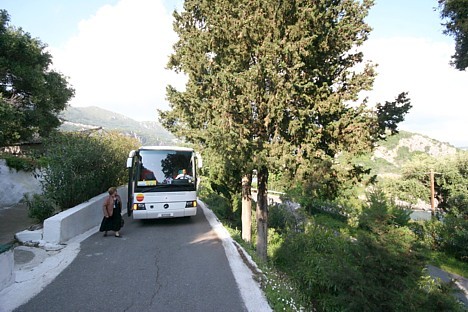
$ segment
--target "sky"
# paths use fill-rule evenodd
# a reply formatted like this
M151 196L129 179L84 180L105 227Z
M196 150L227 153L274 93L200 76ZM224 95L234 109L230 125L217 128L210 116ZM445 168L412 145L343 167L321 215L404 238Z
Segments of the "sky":
M166 86L170 85L182 90L186 79L165 68L177 37L172 28L172 11L182 9L182 0L0 0L0 8L7 10L10 16L10 25L21 28L46 44L53 57L54 68L68 78L76 93L70 104L77 107L96 106L125 115L138 121L157 120L157 109L167 110L170 106L166 100ZM378 73L373 90L362 94L368 97L371 105L394 100L399 93L407 91L413 107L400 125L399 129L422 134L458 147L468 147L468 102L465 89L468 85L468 71L461 72L450 66L451 57L454 53L454 38L443 34L442 21L437 10L437 0L376 0L365 21L374 29L362 49L366 58L376 64Z

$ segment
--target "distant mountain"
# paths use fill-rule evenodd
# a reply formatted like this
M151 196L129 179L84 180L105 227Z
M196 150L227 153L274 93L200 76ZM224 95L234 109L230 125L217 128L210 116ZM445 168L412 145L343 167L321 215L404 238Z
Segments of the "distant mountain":
M62 113L61 118L65 121L61 127L61 131L76 131L97 128L101 127L108 130L116 130L139 139L143 145L173 145L179 142L171 133L166 130L156 121L151 121L139 122L120 114L96 107L70 107ZM371 155L367 155L360 158L359 162L367 167L371 167L374 173L378 174L399 173L402 166L416 155L421 154L428 154L435 157L441 157L455 153L464 149L454 147L448 143L444 143L420 134L405 131L401 131L397 134L389 137L384 141L380 141L377 147Z
M358 162L362 164L366 167L372 168L373 174L384 175L393 174L397 175L401 173L401 168L408 162L418 155L425 154L437 158L455 154L463 149L457 148L448 143L441 142L420 134L405 131L401 131L397 134L389 137L385 140L380 141L372 154L363 156L359 158Z
M105 130L114 130L119 131L127 135L135 137L139 139L142 145L172 145L177 143L177 139L169 132L165 129L156 121L149 121L139 122L120 114L96 107L70 107L59 116L65 121L60 128L63 131L77 131L98 128L102 128Z

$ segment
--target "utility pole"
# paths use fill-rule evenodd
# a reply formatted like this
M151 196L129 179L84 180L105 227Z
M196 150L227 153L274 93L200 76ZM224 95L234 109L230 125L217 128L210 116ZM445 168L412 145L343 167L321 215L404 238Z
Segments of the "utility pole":
M435 182L434 175L437 174L441 174L438 172L434 172L434 171L432 168L430 172L429 171L430 176L430 180L431 198L431 215L433 219L435 216Z
M431 215L433 219L435 216L435 205L434 200L435 195L434 178L434 172L431 168L430 175L430 179L431 197Z

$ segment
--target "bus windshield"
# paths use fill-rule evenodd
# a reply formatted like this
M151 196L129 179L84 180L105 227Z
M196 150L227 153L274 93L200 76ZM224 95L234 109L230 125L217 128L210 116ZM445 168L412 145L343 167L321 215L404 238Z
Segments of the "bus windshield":
M140 150L136 164L135 173L136 188L141 192L150 191L170 191L195 190L195 179L192 152L187 151L161 150Z

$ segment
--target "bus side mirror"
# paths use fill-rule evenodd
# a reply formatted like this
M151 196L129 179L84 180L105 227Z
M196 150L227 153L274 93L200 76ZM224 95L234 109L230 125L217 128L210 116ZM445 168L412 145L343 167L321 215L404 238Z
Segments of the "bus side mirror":
M200 168L202 168L202 159L201 155L197 153L196 156L197 161L196 164L197 162L197 167Z
M126 159L128 160L127 161L126 166L127 168L131 168L132 167L133 159L134 158L130 157Z
M129 155L127 159L126 167L129 168L133 167L132 166L133 160L134 155L135 157L135 150L131 150L129 153Z

